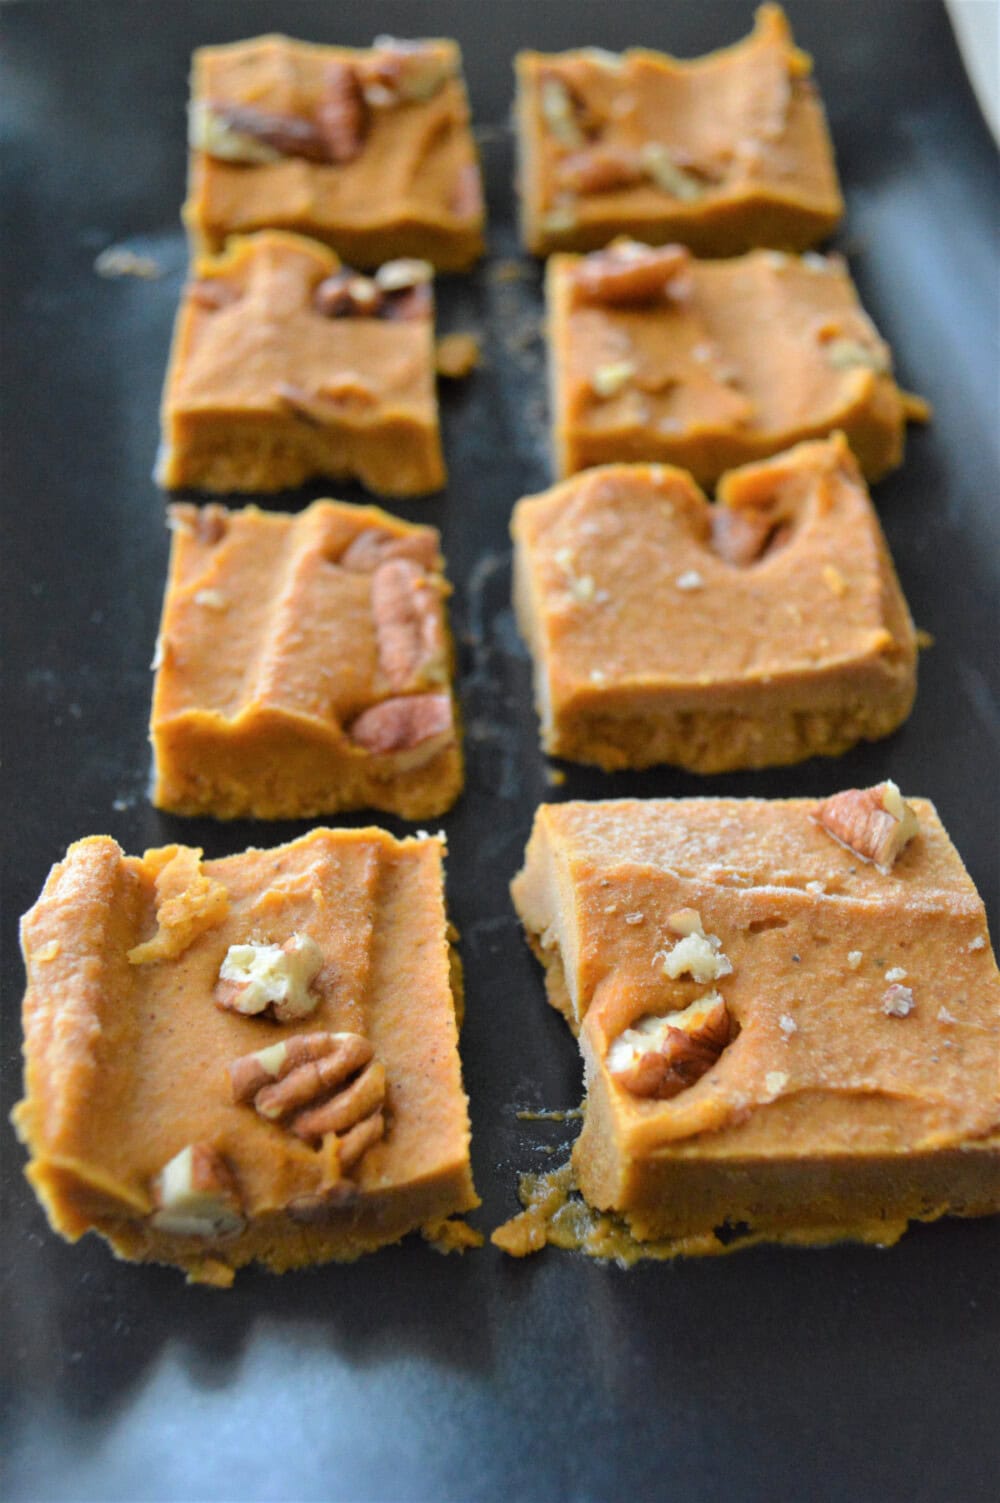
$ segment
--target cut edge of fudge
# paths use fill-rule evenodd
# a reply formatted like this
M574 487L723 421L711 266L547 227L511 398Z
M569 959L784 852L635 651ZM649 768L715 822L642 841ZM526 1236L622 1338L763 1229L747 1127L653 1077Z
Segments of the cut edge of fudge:
M377 508L320 499L298 514L177 505L171 508L172 549L157 647L150 733L154 755L153 803L176 814L299 819L368 807L414 819L434 818L451 808L464 786L460 710L454 685L454 649L445 602L449 592L437 529L393 517ZM329 566L346 572L350 595L320 641L312 617L331 608ZM233 585L243 577L247 599L233 599ZM205 676L213 663L225 664L227 672ZM263 574L256 556L267 557Z
M837 756L859 741L887 737L908 718L916 693L917 638L885 538L855 459L842 434L726 473L711 505L687 472L669 465L607 465L580 473L516 504L512 520L515 615L530 650L543 748L548 754L612 769L668 763L704 774L797 762L816 755ZM631 557L642 529L642 518L596 552L577 560L566 520L580 512L581 532L600 518L600 500L584 518L589 494L613 486L649 488L649 507L667 506L680 528L674 586L658 619L672 649L674 626L691 631L691 620L736 590L745 610L770 591L772 626L785 628L775 613L793 608L785 598L790 580L799 589L808 564L822 610L842 618L852 637L809 662L801 642L785 664L774 659L739 670L699 653L694 639L686 668L672 657L660 666L651 652L640 675L634 666L616 671L615 655L625 628L613 613L596 646L588 678L580 665L605 610L615 612L613 569L602 580L601 561ZM843 513L840 534L826 530L834 506ZM871 630L856 626L859 591ZM666 576L650 590L650 604L667 590ZM567 543L552 554L552 535L564 531ZM805 552L812 538L821 555L815 561ZM553 582L553 558L565 577Z
M54 1230L71 1242L95 1230L126 1260L164 1262L185 1270L191 1281L228 1286L238 1268L256 1260L276 1272L326 1261L348 1261L417 1230L444 1250L478 1244L478 1234L448 1218L478 1206L469 1160L470 1129L457 1043L461 1012L461 969L444 906L441 837L395 839L379 829L317 830L289 845L202 864L200 851L174 846L131 859L106 835L78 841L52 870L39 899L22 921L22 944L28 978L24 1007L25 1093L11 1117L29 1156L26 1174ZM258 932L316 876L325 854L333 863L346 852L373 873L377 918L364 956L375 998L337 1000L336 1013L354 1028L330 1033L316 1028L312 1015L334 996L351 937L335 954L304 932L270 945ZM162 1108L162 1070L178 1058L173 1031L155 1020L157 967L179 965L173 987L193 988L192 974L210 979L203 1026L215 1042L212 1057L185 1061L186 1078L200 1099L165 1103L180 1120L163 1128L141 1105L143 1089ZM417 945L428 995L420 1020L433 1039L416 1044L414 1079L403 1079L412 1035L413 954L394 955L391 942L402 924L415 930L429 926ZM236 904L254 890L239 866L251 858L274 879L249 911L258 914L244 940L205 960ZM143 1169L142 1126L171 1146ZM421 1113L428 1114L428 1149L420 1156ZM393 1135L402 1130L407 1141L392 1160ZM313 927L326 938L320 901ZM409 1179L398 1165L413 1158ZM155 1009L147 1021L141 998Z
M1000 986L982 902L930 803L906 799L888 782L821 800L666 800L542 806L512 895L529 943L544 966L547 996L579 1035L587 1080L584 1125L569 1166L553 1177L530 1177L521 1190L527 1210L493 1236L498 1245L520 1256L550 1241L629 1262L638 1257L720 1252L762 1240L812 1244L848 1239L891 1245L912 1221L1000 1212ZM876 1077L863 1086L863 1065L823 1054L827 1005L818 1006L799 977L827 964L833 930L845 947L838 988L852 1033L905 1044L894 1066L868 1051ZM667 917L667 945L655 956L680 992L664 1011L663 983L636 966L657 883L669 901L690 902ZM755 944L772 950L772 990L802 990L798 1004L741 990L739 971L750 969ZM777 839L785 870L743 872L756 834L775 818L792 824ZM708 847L715 822L749 820L748 842L728 859ZM730 1049L748 1031L760 1080L740 1088ZM685 838L638 829L628 811L651 812L661 820L692 820ZM898 964L922 939L939 957L928 972ZM597 931L619 921L621 937L615 955L595 950ZM794 1053L821 1019L818 1065ZM803 951L775 964L786 927ZM869 950L845 949L853 932L873 938ZM647 911L623 911L645 884ZM954 1086L972 1069L978 1083L967 1096ZM572 993L580 972L590 977L587 996ZM638 838L631 852L623 834L626 819ZM720 920L727 908L749 927ZM940 1074L942 1096L928 1083Z

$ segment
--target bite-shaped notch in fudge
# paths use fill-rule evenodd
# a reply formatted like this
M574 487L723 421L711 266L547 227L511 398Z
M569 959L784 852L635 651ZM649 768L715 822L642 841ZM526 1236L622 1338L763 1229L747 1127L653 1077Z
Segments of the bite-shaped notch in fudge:
M371 278L344 267L333 253L317 243L281 232L266 232L234 242L222 256L201 258L184 292L175 330L162 404L162 440L156 479L168 489L193 488L215 493L270 492L297 486L312 478L357 479L377 495L412 496L439 490L445 481L434 376L434 310L431 266L426 261L405 259L384 263Z
M515 606L520 630L531 648L543 748L551 754L612 769L668 763L705 773L792 763L814 755L838 755L860 740L887 736L907 718L916 692L916 634L876 515L851 450L840 435L727 474L712 505L684 471L657 465L617 465L587 471L517 505L513 516Z
M442 1223L477 1204L469 1162L469 1125L457 1045L461 980L443 900L443 841L429 837L401 840L371 828L347 831L320 829L288 845L203 863L200 850L177 845L128 858L108 836L78 841L52 872L21 930L29 985L24 1000L25 1093L13 1121L31 1156L26 1172L55 1230L72 1242L93 1229L123 1258L179 1265L193 1280L226 1285L238 1268L256 1259L276 1272L332 1259L349 1260L419 1229L442 1245L470 1245L476 1234Z
M722 1252L734 1236L810 1242L855 1239L891 1244L913 1219L1000 1212L1000 982L982 903L932 805L886 783L821 800L695 799L570 803L540 808L512 897L530 943L544 966L548 997L578 1035L586 1073L585 1120L572 1160L579 1185L591 1207L618 1214L639 1242L666 1239L659 1252ZM516 1237L501 1244L528 1250Z
M371 269L390 259L417 256L446 271L466 269L482 254L484 213L480 177L458 47L449 40L404 41L382 36L367 50L315 45L271 35L227 45L201 48L194 54L189 129L189 190L184 215L196 252L219 252L230 236L268 228L284 228L322 240L353 264Z
M435 529L406 524L377 509L320 500L298 515L184 505L171 508L172 554L156 656L151 732L155 759L154 803L173 812L219 817L297 818L350 809L375 808L415 819L440 815L453 804L462 787L462 761L452 677L452 645L444 606L449 591Z
M926 404L902 391L893 377L891 354L861 306L844 262L839 256L791 256L767 249L726 261L698 261L679 245L656 248L622 239L590 256L552 256L547 271L554 460L560 476L597 464L630 460L655 460L688 468L701 484L711 485L728 468L777 453L799 441L843 430L870 481L901 464L906 422L928 417Z
M823 107L811 78L811 59L795 47L786 18L777 5L761 6L753 33L738 44L689 62L637 47L620 54L589 47L557 54L521 53L517 60L517 120L523 237L529 250L541 256L556 250L591 250L626 232L654 245L676 240L707 256L734 255L759 245L801 251L832 232L844 213Z

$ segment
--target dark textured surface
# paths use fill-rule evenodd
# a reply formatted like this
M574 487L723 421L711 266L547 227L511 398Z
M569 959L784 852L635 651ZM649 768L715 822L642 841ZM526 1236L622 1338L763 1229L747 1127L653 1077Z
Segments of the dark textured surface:
M353 1266L284 1277L244 1272L230 1294L186 1288L174 1271L116 1264L96 1238L71 1249L52 1236L20 1175L22 1153L3 1131L4 1489L9 1500L494 1499L986 1500L998 1496L996 1397L1000 1374L1000 1228L995 1220L917 1228L895 1251L754 1249L726 1259L620 1270L552 1252L518 1265L489 1249L457 1261L409 1243ZM190 823L157 815L146 802L149 671L167 552L162 501L151 481L159 390L186 250L179 229L187 59L192 46L279 28L310 39L366 43L374 31L453 34L462 41L489 180L492 258L516 256L506 123L515 46L651 43L691 55L747 30L749 4L433 1L68 3L3 6L6 243L3 346L5 567L3 1087L6 1108L18 1095L20 968L14 924L72 838L107 830L131 852L180 838L217 854L289 837L302 827ZM442 291L442 324L485 333L487 365L443 401L451 486L442 498L396 509L442 527L456 599L470 788L450 817L450 899L464 939L469 1005L463 1045L484 1229L513 1212L516 1168L555 1161L566 1128L517 1122L518 1106L572 1106L580 1092L576 1052L517 933L506 890L540 799L634 793L821 794L887 776L935 800L995 919L998 912L996 582L1000 522L996 436L996 158L963 76L942 9L922 0L790 4L798 40L815 52L850 208L841 244L906 383L935 402L934 426L912 436L905 468L875 492L914 617L938 642L923 658L916 712L899 735L834 762L704 782L670 771L612 778L570 767L565 786L550 789L537 747L527 665L510 617L507 520L514 499L547 483L537 269L521 282L498 281L487 266ZM106 281L93 274L96 253L121 241L161 262L159 281Z

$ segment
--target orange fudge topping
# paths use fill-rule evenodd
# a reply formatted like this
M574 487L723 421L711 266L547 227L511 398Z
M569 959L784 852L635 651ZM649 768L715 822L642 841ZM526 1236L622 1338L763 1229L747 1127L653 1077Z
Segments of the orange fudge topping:
M482 254L484 217L481 186L458 47L447 39L410 42L380 37L371 50L310 45L275 34L232 44L199 49L193 56L189 183L184 215L196 252L221 250L228 236L273 227L297 231L328 243L351 263L370 268L394 257L420 257L443 270L464 270Z
M151 728L155 760L154 803L175 813L296 819L346 809L375 808L419 819L441 814L455 802L463 783L456 706L450 684L452 649L443 602L448 594L436 530L403 523L379 510L320 500L298 515L184 505L171 508L172 556L159 639Z
M533 254L597 248L626 232L654 245L676 240L707 256L734 255L758 245L801 251L834 231L844 211L822 106L812 82L810 58L794 46L787 20L777 5L761 6L753 33L738 44L693 61L682 61L642 48L615 54L591 47L553 55L530 52L519 54L517 116L524 241Z
M981 902L931 803L906 800L888 783L826 800L695 799L574 803L540 807L513 897L530 942L544 964L550 999L579 1034L588 1090L584 1126L573 1156L578 1183L591 1206L623 1215L635 1239L670 1239L683 1251L719 1251L732 1234L804 1241L897 1240L909 1220L1000 1211L1000 983Z
M349 272L331 251L310 240L278 232L266 232L233 243L223 256L201 258L185 291L175 331L162 408L163 441L156 477L167 488L193 487L213 492L267 492L296 486L313 477L356 478L378 495L411 496L438 490L444 482L434 377L434 330L431 268L425 261L388 261L372 279Z
M705 773L794 762L815 754L837 755L859 740L887 736L907 717L916 688L916 638L885 541L855 460L841 435L800 446L776 459L731 472L721 480L717 504L711 506L685 471L655 465L610 466L586 472L517 504L513 518L515 603L520 630L531 647L544 750L611 769L667 762Z
M925 405L901 391L892 376L891 355L862 308L842 259L759 250L731 261L696 261L680 246L654 250L627 240L586 257L553 256L547 270L554 457L560 477L596 464L625 460L654 460L682 465L702 484L712 485L726 469L774 454L804 439L843 430L870 480L901 464L906 421L928 416Z
M200 851L178 845L127 858L108 836L79 841L54 869L21 931L29 982L24 1002L25 1094L13 1117L32 1158L26 1172L56 1231L72 1241L96 1229L124 1259L173 1263L195 1280L226 1285L240 1266L256 1259L276 1272L329 1259L352 1259L420 1227L440 1239L440 1219L477 1205L469 1164L469 1127L457 1046L457 972L443 900L441 841L433 837L397 841L381 830L318 830L286 846L202 863Z

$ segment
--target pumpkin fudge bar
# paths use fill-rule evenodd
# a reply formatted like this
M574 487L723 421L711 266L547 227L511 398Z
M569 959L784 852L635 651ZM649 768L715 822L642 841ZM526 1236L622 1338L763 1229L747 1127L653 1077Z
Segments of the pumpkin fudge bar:
M847 1238L892 1243L912 1220L1000 1211L1000 978L990 947L984 908L931 803L903 800L895 783L824 800L698 799L573 803L540 807L513 897L530 943L545 966L549 998L579 1035L587 1082L586 1116L572 1162L589 1205L624 1218L636 1240L667 1239L658 1251L717 1252L734 1237L823 1242Z
M676 240L707 256L734 255L758 245L801 251L833 232L844 208L822 106L810 77L811 59L794 46L787 20L778 5L760 7L753 33L736 45L688 62L641 48L615 54L591 47L552 55L526 51L517 57L518 93L516 111L519 150L523 238L529 250L540 256L556 250L591 250L626 232L654 245Z
M175 813L296 819L345 809L376 808L416 819L441 814L453 804L462 787L462 761L450 675L452 651L444 605L448 593L436 530L404 523L379 510L320 500L298 515L184 505L171 507L172 556L157 650L151 732L155 758L154 803Z
M371 279L343 267L333 252L311 240L279 232L265 232L234 242L222 256L201 258L184 293L176 327L162 405L162 444L156 478L168 489L187 487L213 492L269 492L297 486L313 477L356 478L377 494L408 497L441 489L444 479L434 378L434 313L430 264L422 260L387 261Z
M842 258L808 254L800 258L765 249L728 261L697 261L682 247L651 248L625 239L585 257L554 255L548 263L547 282L554 459L560 477L596 464L625 460L652 460L684 466L702 484L711 486L726 469L774 454L802 440L843 430L870 481L901 464L906 421L927 418L926 405L900 390L892 376L891 354L861 307Z
M275 34L231 44L198 49L193 58L188 197L183 215L197 253L220 251L230 235L280 227L321 239L354 265L373 268L394 257L418 257L446 271L468 268L483 252L483 200L458 46L448 40L402 41L383 36L368 50L306 44Z
M617 465L585 472L517 505L511 527L515 543L514 594L518 624L532 651L543 747L551 754L612 769L670 763L704 773L791 763L813 755L838 755L860 740L887 736L908 716L916 693L916 636L886 544L856 462L841 434L725 475L712 506L685 471L657 465Z
M80 840L54 868L21 930L29 983L24 1001L25 1094L13 1118L30 1155L27 1174L55 1230L71 1241L97 1230L122 1258L179 1265L194 1280L228 1285L235 1269L255 1259L276 1272L331 1259L350 1260L419 1228L442 1244L469 1242L476 1234L441 1221L478 1204L469 1166L469 1127L457 1046L460 979L444 905L440 838L401 840L372 828L346 831L319 829L288 845L203 863L200 850L175 845L128 858L108 836Z

